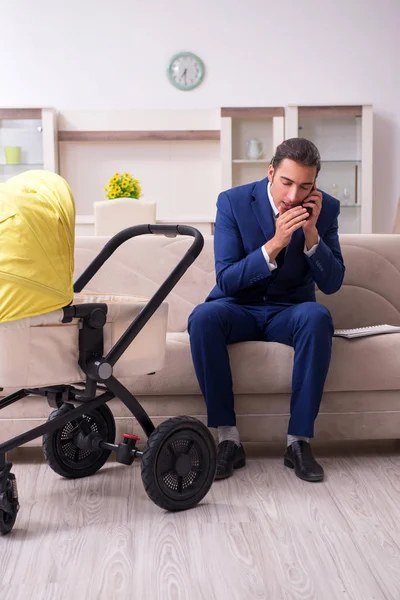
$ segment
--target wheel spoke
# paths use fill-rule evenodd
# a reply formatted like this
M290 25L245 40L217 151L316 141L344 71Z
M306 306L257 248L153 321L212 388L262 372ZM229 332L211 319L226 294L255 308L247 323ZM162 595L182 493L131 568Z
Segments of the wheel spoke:
M192 465L191 470L197 474L199 474L203 472L203 469L199 466L193 466Z
M177 489L178 493L182 494L183 484L183 478L182 476L178 476L178 480Z
M193 440L189 440L189 442L186 449L185 454L189 454L194 444L194 441Z
M172 445L169 445L167 448L172 457L172 458L176 460L178 457L178 456L174 449Z
M73 457L74 462L78 462L79 458L79 452L80 450L77 446L75 449L74 455L74 459Z
M75 426L72 421L68 424L72 426L73 427L68 429L70 430L65 431L65 429L63 430L63 434L65 437L65 439L69 439L68 438L72 439L75 434L80 431L80 424L75 421Z
M172 468L168 468L168 469L162 472L160 472L160 476L164 479L165 479L170 475L174 474L175 472L176 471Z
M60 440L60 442L61 446L65 446L67 444L71 443L73 440L74 436L73 434L69 434L69 435Z

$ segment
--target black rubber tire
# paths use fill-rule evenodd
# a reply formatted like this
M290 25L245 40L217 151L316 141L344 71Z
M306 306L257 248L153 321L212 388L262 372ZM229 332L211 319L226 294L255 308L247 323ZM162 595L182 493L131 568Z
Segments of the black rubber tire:
M10 476L7 481L6 488L6 493L7 499L14 507L12 512L5 512L4 510L0 510L0 535L5 535L11 532L14 526L17 516L19 508L18 497L14 497L13 486L13 479L15 483L15 476L10 473ZM15 489L16 491L16 484Z
M102 449L91 451L79 449L72 438L68 438L68 434L79 425L77 419L66 424L54 432L43 435L43 452L46 462L54 472L65 478L80 478L89 476L95 473L106 463L111 451ZM103 405L82 416L89 425L92 431L100 434L103 440L109 443L114 443L116 434L114 417L107 405ZM68 405L63 405L60 409L53 411L49 417L50 421L71 410Z
M17 514L17 512L9 513L7 513L2 510L0 510L0 535L5 535L9 533L10 533L14 526L16 520Z
M169 511L177 511L189 509L198 504L208 492L214 480L216 469L216 446L213 438L207 427L196 418L185 416L170 418L158 426L149 438L142 457L141 468L142 478L146 493L157 506Z

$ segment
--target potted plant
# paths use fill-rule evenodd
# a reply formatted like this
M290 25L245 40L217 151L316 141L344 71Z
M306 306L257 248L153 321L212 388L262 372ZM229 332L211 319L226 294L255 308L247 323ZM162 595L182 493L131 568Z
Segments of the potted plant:
M139 181L131 176L129 173L115 173L110 179L107 186L103 189L106 191L106 196L108 199L127 198L139 199L141 195L141 187Z

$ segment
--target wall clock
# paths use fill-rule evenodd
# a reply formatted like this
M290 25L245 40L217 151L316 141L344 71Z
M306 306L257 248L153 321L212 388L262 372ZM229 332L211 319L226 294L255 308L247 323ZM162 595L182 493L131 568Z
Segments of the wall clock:
M167 72L169 80L177 89L184 91L188 91L197 87L203 79L205 70L203 61L199 57L192 53L188 52L181 52L174 55L171 59L168 65Z

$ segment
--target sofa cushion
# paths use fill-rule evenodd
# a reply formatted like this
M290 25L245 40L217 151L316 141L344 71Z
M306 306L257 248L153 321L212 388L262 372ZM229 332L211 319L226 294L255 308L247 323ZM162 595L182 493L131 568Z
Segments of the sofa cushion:
M325 386L325 391L357 391L400 390L400 333L393 334L379 335L349 340L341 338L334 338L333 345L332 359Z
M330 310L336 328L360 327L382 323L400 325L400 295L398 291L400 284L400 236L381 234L341 234L340 239L346 270L343 287L335 294L327 296L317 291L317 299ZM143 235L122 245L87 286L87 292L149 296L154 293L191 245L193 239L185 236L172 239L161 236ZM195 306L203 302L215 284L213 237L204 238L204 247L200 255L167 297L169 307L168 332L184 332L187 328L188 317ZM107 237L76 237L75 262L75 277L79 276L83 270L107 242Z
M387 334L349 340L334 337L331 364L325 387L325 392L357 391L364 390L400 390L400 334ZM234 393L239 394L290 393L294 353L291 347L279 343L258 341L233 344L228 347L233 377ZM167 337L166 360L164 369L152 375L127 378L123 381L134 394L167 395L201 394L192 363L188 332L181 333L169 333Z

